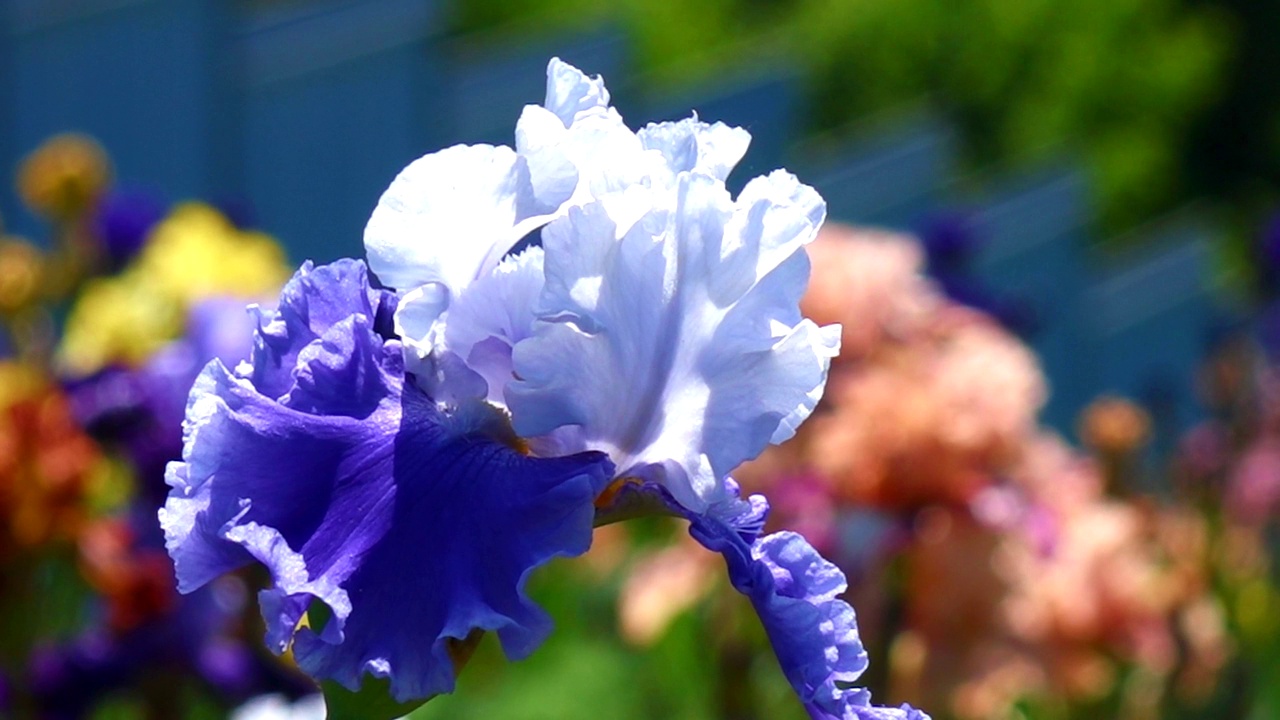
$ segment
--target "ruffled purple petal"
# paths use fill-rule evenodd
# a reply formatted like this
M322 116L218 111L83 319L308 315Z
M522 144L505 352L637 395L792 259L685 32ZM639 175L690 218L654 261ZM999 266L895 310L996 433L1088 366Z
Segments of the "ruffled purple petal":
M281 291L279 307L274 311L257 310L259 327L254 336L254 346L250 361L252 366L251 380L257 390L271 398L279 398L289 389L297 362L297 355L328 328L353 315L364 315L373 330L382 337L389 337L396 300L392 292L370 287L367 266L362 261L343 259L317 268L308 260Z
M791 531L759 537L769 509L764 497L757 495L742 500L737 483L727 478L724 501L710 507L706 513L695 513L683 507L665 488L652 481L625 485L601 511L602 517L625 516L657 507L690 521L690 534L703 546L724 556L732 585L750 599L759 616L784 673L809 714L817 720L929 720L929 715L904 705L899 708L875 707L867 690L850 687L867 668L867 656L860 639L853 608L838 597L847 589L844 573L825 559L801 536Z
M864 691L847 691L842 694L836 712L829 712L820 707L810 706L806 708L813 720L930 720L928 714L904 703L898 707L879 707L870 705L870 694Z
M843 573L822 558L796 533L784 532L763 537L749 545L728 525L710 518L691 518L690 532L703 546L724 555L733 586L751 600L759 615L785 675L804 704L822 706L834 701L838 683L851 683L867 668L867 657L859 638L852 608L837 597L845 588Z
M846 588L845 576L836 566L822 558L802 536L792 532L778 532L748 543L735 528L713 517L691 517L690 534L704 546L725 556L732 585L752 601L785 675L812 718L826 720L928 720L928 716L907 706L897 709L870 706L870 693L849 686L867 669L867 656L860 639L853 608L838 597Z
M448 644L478 629L496 631L509 657L520 658L532 651L550 631L549 618L522 593L527 573L553 557L580 554L589 547L594 499L614 472L604 455L591 453L553 459L530 458L511 449L509 430L501 414L475 406L449 416L403 375L400 343L382 339L369 316L380 307L359 262L316 268L305 265L285 290L277 316L261 332L251 376L238 378L216 361L207 366L193 389L187 413L183 462L171 464L167 479L173 490L160 518L184 593L233 568L256 561L270 569L275 586L260 595L269 643L281 652L292 642L297 663L310 674L357 689L365 672L390 678L392 694L401 702L452 690L455 679ZM304 614L317 600L327 606L329 621L298 629ZM344 297L351 302L345 318L338 302Z

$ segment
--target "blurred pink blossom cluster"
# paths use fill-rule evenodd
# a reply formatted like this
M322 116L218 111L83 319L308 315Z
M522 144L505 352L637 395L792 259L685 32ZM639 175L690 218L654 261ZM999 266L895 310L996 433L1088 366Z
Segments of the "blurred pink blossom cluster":
M1194 704L1209 693L1231 650L1222 607L1210 591L1208 526L1192 510L1106 496L1099 464L1078 454L1057 438L1043 434L1030 441L1009 473L1009 485L988 491L968 510L935 506L923 509L913 518L914 533L905 551L905 622L893 644L898 694L931 698L962 718L1008 718L1016 702L1028 701L1081 707L1112 700L1116 717L1159 718L1165 695L1175 691Z
M851 505L900 512L935 504L966 505L1016 459L1020 450L1036 432L1036 415L1048 392L1036 358L1019 340L983 314L951 302L922 275L923 252L910 236L828 224L810 249L813 268L810 288L801 307L806 315L822 323L840 322L844 330L842 353L834 360L821 409L792 442L771 449L740 474L748 486L773 485L796 474L819 480L829 495Z
M820 323L840 322L844 329L842 354L833 362L826 394L812 420L788 443L772 448L738 474L747 490L769 489L777 526L797 529L847 564L867 643L889 657L889 696L931 707L940 717L1013 718L1016 703L1044 703L1077 710L1112 700L1118 717L1155 717L1173 687L1194 702L1209 692L1230 651L1222 608L1210 591L1210 532L1201 516L1190 510L1119 495L1150 430L1145 412L1121 398L1100 398L1082 417L1081 436L1093 454L1084 454L1040 427L1036 418L1049 390L1034 353L995 320L949 300L922 274L923 252L911 236L829 225L810 249L814 270L803 312Z

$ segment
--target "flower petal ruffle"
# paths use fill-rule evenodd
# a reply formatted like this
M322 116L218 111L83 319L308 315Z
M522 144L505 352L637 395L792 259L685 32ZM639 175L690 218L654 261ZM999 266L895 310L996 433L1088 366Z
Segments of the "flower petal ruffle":
M488 272L516 242L558 210L576 183L576 176L566 179L543 178L536 192L527 158L508 147L484 145L458 145L421 157L402 170L378 201L363 235L370 266L383 284L403 291L437 282L455 296L478 277ZM572 165L559 166L561 172L574 173Z
M927 715L906 705L899 709L872 706L869 692L851 686L867 668L867 656L860 639L853 608L838 597L847 588L843 572L819 555L801 535L786 531L751 540L737 527L711 516L689 515L691 535L707 548L724 555L733 587L751 599L786 677L811 716L817 720L929 720Z
M809 272L802 246L813 238L824 208L818 195L783 172L751 182L735 204L719 179L699 173L681 173L670 201L656 201L639 221L622 233L606 203L591 203L543 229L546 280L533 337L517 344L513 354L516 379L505 393L516 429L523 436L542 435L563 426L579 425L584 447L609 452L622 474L661 482L684 507L700 512L723 499L723 480L739 464L759 454L769 442L787 439L820 398L829 361L838 349L838 328L821 328L800 317L798 305Z
M447 415L413 383L405 383L399 344L374 332L369 306L356 303L351 315L328 325L340 312L311 312L308 333L295 334L302 347L277 347L277 356L297 358L290 387L276 399L259 391L251 377L237 377L216 361L208 365L193 389L188 408L183 461L170 466L167 480L173 489L160 517L182 590L189 592L222 573L256 560L270 570L275 586L260 595L270 643L281 652L291 643L300 666L314 676L357 688L365 672L390 678L392 692L401 702L451 690L455 679L448 645L478 629L496 631L509 657L520 658L532 651L549 631L549 618L522 593L527 573L555 556L581 554L590 543L594 499L612 474L612 465L599 453L538 460L511 450L509 429L499 413L472 406L463 414ZM299 313L352 290L315 281L322 277L351 279L350 274L305 266L283 295L280 314ZM326 604L331 618L322 626L298 627L315 600Z
M784 531L760 537L769 508L764 496L740 497L738 485L732 478L725 478L725 497L705 512L692 512L677 502L666 489L652 481L629 482L620 487L598 511L598 518L606 523L621 517L665 512L687 519L691 536L708 549L724 556L732 586L752 602L784 674L805 708L815 720L930 720L928 715L905 705L898 709L872 706L869 691L852 686L869 665L851 606L839 597L848 586L841 570L823 558L800 534Z

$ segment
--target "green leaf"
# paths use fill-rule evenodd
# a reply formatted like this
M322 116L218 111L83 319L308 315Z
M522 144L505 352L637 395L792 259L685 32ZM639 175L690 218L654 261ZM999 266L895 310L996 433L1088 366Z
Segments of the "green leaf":
M401 703L395 701L391 694L389 680L365 675L362 679L360 691L353 692L333 681L324 681L321 685L326 707L326 717L330 720L392 720L406 716L430 699Z

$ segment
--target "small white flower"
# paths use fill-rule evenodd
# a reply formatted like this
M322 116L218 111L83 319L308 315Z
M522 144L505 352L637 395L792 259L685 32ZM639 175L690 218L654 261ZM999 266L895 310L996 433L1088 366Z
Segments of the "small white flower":
M261 696L251 699L231 713L231 720L325 720L326 710L322 696L317 694L301 698L292 704L285 696L279 694Z

